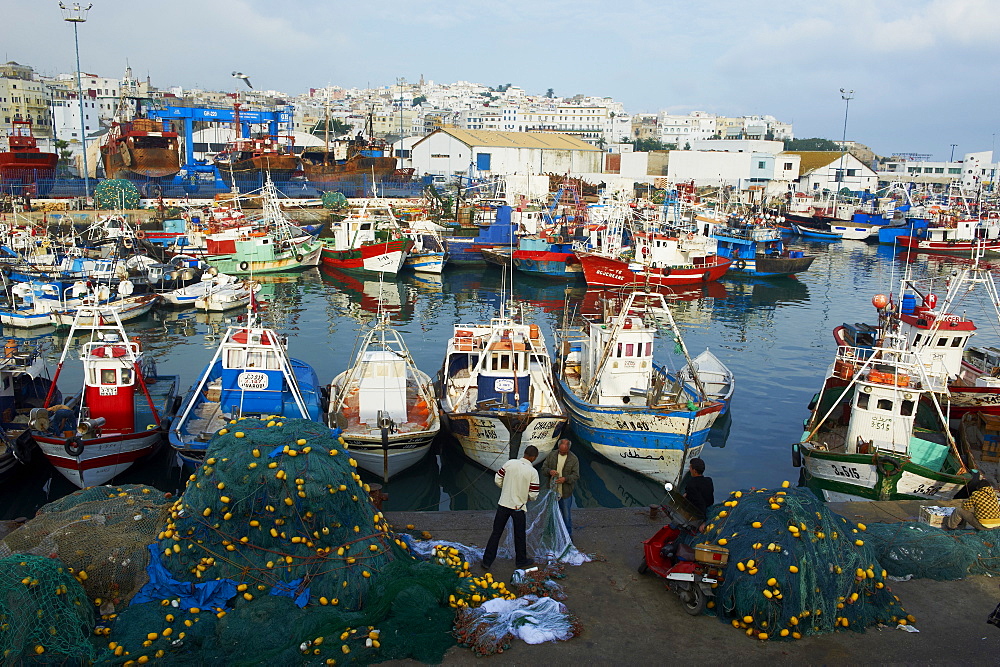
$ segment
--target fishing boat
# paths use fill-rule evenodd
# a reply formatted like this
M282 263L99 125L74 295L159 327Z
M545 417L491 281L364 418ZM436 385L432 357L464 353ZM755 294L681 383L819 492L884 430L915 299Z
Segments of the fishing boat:
M414 242L405 258L405 266L411 268L415 273L434 274L441 274L448 259L448 253L438 227L429 221L418 220L410 222L408 227L404 228L403 232Z
M245 416L265 417L274 416L321 421L323 414L323 400L316 373L310 365L287 355L287 338L259 324L251 308L246 324L228 328L217 350L185 398L169 433L169 440L182 464L193 466L202 464L210 439L230 420Z
M360 209L353 212L341 220L331 223L328 236L322 240L322 254L321 259L323 266L344 271L357 271L396 274L403 267L413 242L403 231L390 206L378 200L365 200Z
M255 281L244 280L230 283L212 291L202 296L195 301L195 308L200 311L213 312L224 312L247 306L254 298L254 294L261 289L262 285Z
M630 285L638 286L643 285L671 287L690 285L718 280L726 273L733 261L716 253L717 245L714 240L693 231L681 232L649 232L641 231L633 234L633 256L618 254L581 251L577 253L587 284L593 286L618 287Z
M567 414L559 401L552 381L550 357L543 337L537 325L524 323L511 316L509 305L487 324L457 324L447 344L443 366L436 380L444 425L456 439L466 456L482 466L496 471L509 459L522 457L525 446L534 445L540 451L535 463L540 463L556 444L567 421Z
M129 339L115 310L95 306L80 309L71 327L53 379L53 385L43 407L30 412L31 435L45 456L60 473L81 488L104 484L123 472L137 460L154 452L159 446L177 407L179 377L158 374L153 360L146 355L138 339ZM54 404L56 385L74 344L75 335L89 329L91 335L79 348L83 379L82 391L64 405Z
M245 189L259 187L269 178L280 181L288 181L299 168L299 160L291 149L293 138L289 136L270 135L265 137L251 138L237 138L226 145L224 149L211 158L211 162L216 166L221 177L228 187L236 186ZM238 115L235 126L239 127Z
M217 273L214 268L203 274L201 280L185 287L167 292L161 295L166 305L181 307L196 307L202 310L226 310L240 305L244 306L249 303L249 281L236 278L227 274ZM226 308L213 307L212 304L222 305L230 302L232 293L240 294L245 293L246 299L240 303L236 303ZM199 306L199 301L205 302Z
M444 238L450 263L459 265L482 264L486 262L482 250L508 250L516 245L517 227L513 218L513 208L503 203L485 203L473 211L476 216L475 222L478 232L474 236L464 235L455 235Z
M731 370L706 347L706 350L693 359L689 365L683 367L678 375L679 379L695 389L694 377L696 376L700 382L706 396L710 399L721 402L724 406L721 414L728 414L730 401L735 390L735 377Z
M983 219L967 216L951 216L940 219L926 228L918 235L898 236L896 241L900 250L971 257L978 248L985 254L1000 254L1000 218L994 213Z
M692 365L664 295L656 292L633 291L618 295L608 294L599 302L599 312L583 314L579 326L565 319L558 335L559 344L556 365L561 395L567 406L574 435L601 455L617 464L662 483L678 484L692 458L699 456L712 426L724 409L724 403L707 397L697 374L692 377L694 388L653 361L658 322L664 322L671 330L682 351L688 366Z
M100 151L106 179L159 179L177 174L181 168L178 133L165 128L164 121L143 117L142 99L135 97L136 89L123 84L122 96L113 121L100 147ZM131 81L131 71L126 73L126 81Z
M792 446L793 465L802 466L804 483L825 501L874 500L950 500L973 478L951 434L938 395L947 392L947 376L940 367L931 367L898 336L884 336L871 350L839 345L834 363L829 367L821 390L810 404L811 414L800 442ZM922 427L917 420L918 408L923 400L933 409Z
M35 450L28 423L31 410L42 407L52 386L46 370L43 354L44 346L36 341L21 341L11 338L5 341L0 359L0 480L12 473L19 464L29 462ZM62 402L61 394L56 391L53 396L53 401Z
M808 270L816 256L807 256L803 251L793 251L786 248L780 231L768 215L760 219L746 220L728 220L724 223L711 219L698 217L697 221L705 235L716 239L718 255L733 260L728 272L760 277L793 275Z
M32 122L16 115L11 122L11 129L7 137L7 150L0 150L0 189L15 194L42 197L47 196L54 183L55 170L58 162L58 154L50 152L44 152L39 149L32 132Z
M387 314L382 312L377 322L365 335L349 368L335 377L329 389L328 423L340 429L349 449L361 468L381 477L385 482L424 458L441 426L431 377L417 368L400 334L391 327Z
M960 421L959 433L963 456L968 463L969 467L979 471L994 486L1000 483L1000 415L981 413L967 413Z
M813 239L834 241L835 240L842 240L845 236L841 233L818 227L808 225L804 223L792 221L791 226L794 232L799 235L808 238Z

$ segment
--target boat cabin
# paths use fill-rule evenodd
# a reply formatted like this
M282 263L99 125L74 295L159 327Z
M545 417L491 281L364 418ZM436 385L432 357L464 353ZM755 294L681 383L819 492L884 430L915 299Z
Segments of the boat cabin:
M548 360L544 348L538 345L540 333L537 325L512 325L508 328L496 323L488 328L457 324L446 368L449 377L459 380L455 385L462 388L470 405L477 405L480 410L504 410L527 411L533 400L531 380L532 373L542 373L547 368Z
M605 405L628 405L632 403L643 404L644 399L632 394L634 389L644 392L650 387L653 371L653 346L656 330L645 325L640 317L629 314L624 316L620 327L615 323L620 320L613 320L603 323L590 322L589 344L581 349L581 379L586 387L592 382L595 374L600 373L596 380L598 390L593 402Z
M907 292L902 297L900 305L900 334L904 336L908 347L916 351L925 364L936 371L942 371L949 377L956 377L961 371L963 353L971 337L975 334L976 328L973 322L963 316L941 313L933 309L937 300L930 294L918 305L916 296Z
M126 434L135 432L136 419L134 398L137 382L136 376L137 370L136 361L140 348L138 341L121 340L117 334L105 333L102 340L89 342L84 346L83 355L85 371L83 404L91 416L104 418L103 434Z
M360 422L377 423L380 413L386 413L395 423L400 424L408 421L406 399L407 369L406 360L395 352L384 350L367 350L362 357L359 378L358 410Z
M286 395L285 369L285 341L268 330L252 328L229 330L221 352L221 383L219 389L219 400L221 408L232 415L261 414L283 414Z

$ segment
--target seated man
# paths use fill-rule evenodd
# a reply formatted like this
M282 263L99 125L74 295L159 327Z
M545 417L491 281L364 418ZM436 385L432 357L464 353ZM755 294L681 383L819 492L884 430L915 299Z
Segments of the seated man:
M1000 527L1000 500L995 489L984 479L980 478L970 482L967 487L970 496L946 519L945 525L946 529L956 529L967 523L977 530L990 530Z

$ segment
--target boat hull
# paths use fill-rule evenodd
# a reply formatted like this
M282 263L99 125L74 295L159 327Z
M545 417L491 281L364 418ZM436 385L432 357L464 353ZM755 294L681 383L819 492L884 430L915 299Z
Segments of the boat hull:
M102 147L102 156L106 179L137 179L160 178L176 175L180 170L179 154L176 149L162 148L133 148L129 150L131 164L126 164L120 151L116 148L107 151Z
M763 255L759 255L750 260L743 260L742 268L740 265L741 259L736 259L730 269L730 273L737 273L757 277L772 277L793 275L808 270L817 256L789 257L774 257Z
M583 267L574 253L562 253L542 251L516 250L512 255L513 263L516 269L529 274L543 277L570 280L575 280L584 277Z
M136 433L85 440L83 453L75 457L66 452L65 439L42 434L35 432L33 436L43 454L62 475L81 488L105 484L130 467L134 462L151 454L159 447L162 442L164 432L160 428Z
M980 245L987 254L1000 254L1000 239L980 239L964 241L931 241L912 236L897 236L896 242L900 248L913 252L920 252L971 257L975 247Z
M119 320L124 322L136 319L148 313L160 300L158 295L146 295L123 300L127 302L118 306L113 302L107 304L107 308L113 308L117 312ZM51 324L57 327L68 327L73 324L77 314L76 309L66 311L52 311L51 316ZM95 324L94 318L85 316L76 321L78 325L91 326Z
M405 263L409 249L412 245L412 241L406 238L399 238L388 242L371 244L349 249L337 249L325 244L322 249L321 261L323 265L340 270L351 271L361 271L377 273L398 273Z
M447 258L446 252L425 252L415 253L411 251L407 256L404 265L410 268L415 272L422 273L442 274Z
M655 408L595 405L581 400L564 381L559 381L563 397L570 414L570 424L577 437L610 461L659 482L677 484L684 472L686 462L699 455L708 439L710 428L722 412L723 403L715 402L697 411L666 411Z
M208 255L204 257L205 261L218 269L220 273L225 273L231 275L244 275L293 271L315 266L319 263L323 245L318 244L304 243L297 246L293 250L287 250L277 253L273 259L263 260L247 260L235 255Z
M395 437L389 440L389 450L383 450L380 440L376 442L374 438L360 438L347 433L342 434L351 455L357 461L360 468L387 481L408 468L420 462L428 453L437 431L421 433L410 433L402 438Z
M540 463L555 446L564 429L566 418L549 415L528 416L522 413L505 414L489 413L467 413L449 414L443 410L444 424L458 442L464 454L478 464L495 472L509 459L522 458L526 446L533 445L538 448L539 454L536 463Z
M583 268L583 272L588 285L607 287L615 287L629 285L681 286L719 280L730 267L733 261L717 255L707 257L704 264L692 266L664 268L644 268L633 271L628 262L589 253L578 253L578 257Z
M823 500L832 501L862 500L866 501L887 500L951 500L968 483L966 477L933 471L908 461L894 459L897 463L893 465L881 462L870 454L851 454L817 450L801 444L796 446L800 448L807 486Z

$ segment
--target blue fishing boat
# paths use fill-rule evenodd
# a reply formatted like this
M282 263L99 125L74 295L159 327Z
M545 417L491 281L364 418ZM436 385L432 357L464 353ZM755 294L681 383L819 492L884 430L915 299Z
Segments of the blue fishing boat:
M703 227L704 233L717 241L717 252L720 256L734 260L729 268L728 273L759 277L792 275L807 270L815 260L815 256L807 256L804 252L788 250L785 246L780 229L771 225L769 220L743 220L729 219L724 223L716 222L703 218L698 218L697 222Z
M323 402L319 381L313 368L304 362L287 356L287 338L258 324L251 312L247 324L228 328L215 354L187 395L169 434L169 440L182 464L197 466L203 462L208 445L214 434L232 420L248 416L263 418L301 418L322 422Z
M481 212L486 214L486 219L478 222L479 232L475 237L459 236L445 237L445 244L449 263L462 265L467 264L482 264L486 262L481 250L508 249L516 245L516 228L512 220L512 208L504 203Z
M687 360L687 365L693 367L664 296L658 293L637 291L623 295L608 295L600 303L600 312L584 316L582 326L572 327L567 322L559 332L557 369L561 394L570 414L570 423L576 436L603 456L622 466L660 482L678 483L689 461L700 454L713 424L723 411L724 403L708 398L697 372L691 379L692 387L652 360L658 320L669 325Z

